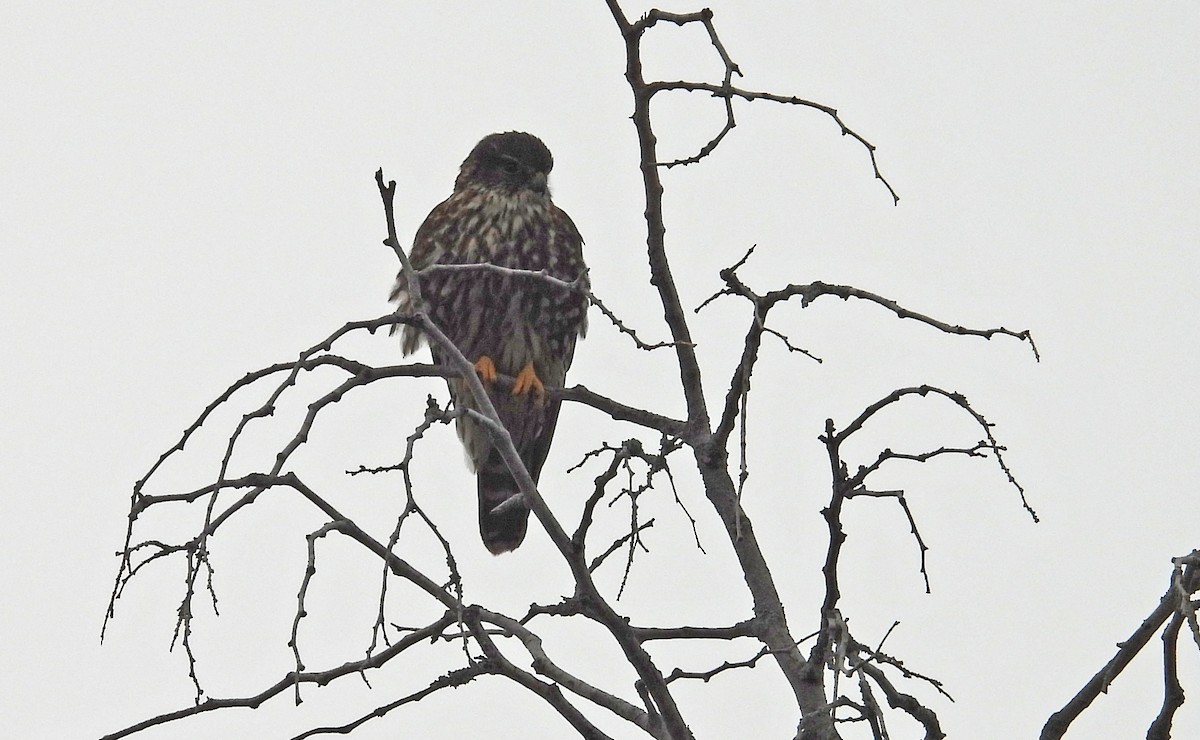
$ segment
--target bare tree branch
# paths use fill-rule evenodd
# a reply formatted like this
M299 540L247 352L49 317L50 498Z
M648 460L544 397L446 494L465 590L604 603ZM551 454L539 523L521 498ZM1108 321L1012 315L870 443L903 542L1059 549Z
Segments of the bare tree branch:
M925 740L940 740L947 736L941 729L939 721L935 713L910 695L899 692L878 666L864 664L862 668L863 673L878 685L883 691L888 700L889 706L903 711L923 726L925 730Z
M504 657L496 646L488 632L481 628L480 611L476 608L470 608L465 614L467 625L482 648L487 659L494 667L494 671L509 678L539 696L567 720L580 736L588 740L612 740L609 736L602 732L565 698L557 684L543 683L527 672L518 668Z
M290 673L260 693L247 697L224 699L210 699L187 708L167 713L151 718L104 736L99 740L118 740L145 729L218 709L237 707L257 708L265 702L299 683L310 683L321 685L342 676L380 667L412 646L420 643L439 633L455 621L455 615L448 611L440 618L423 629L415 631L393 646L374 656L324 671L296 674Z
M751 618L728 627L705 627L683 626L670 628L652 627L641 627L633 628L640 641L687 639L706 639L727 640L740 637L752 637L756 636L755 621Z
M424 305L422 298L419 281L404 249L401 247L396 228L393 207L396 185L395 180L389 180L385 185L382 167L375 174L375 179L384 205L386 224L388 235L383 244L389 246L394 251L400 263L405 279L408 292L412 300L412 305L420 307Z
M738 668L754 668L761 658L768 654L769 650L765 645L753 656L746 660L733 662L725 661L720 665L707 671L685 671L679 668L674 669L667 677L668 683L678 679L699 679L706 683L714 677L726 671Z
M931 385L923 385L898 389L870 405L852 422L830 439L838 447L849 437L863 427L864 424L876 414L907 397L914 396L924 397L930 394L945 397L965 411L973 418L985 434L986 444L982 443L981 449L990 450L994 455L998 465L1010 483L1019 493L1023 507L1035 523L1040 519L1027 501L1024 488L1018 483L1002 455L1004 447L999 444L991 430L994 425L974 409L963 394L948 391ZM853 478L847 478L846 484L852 487L862 485L872 468L861 468L860 473ZM833 429L829 421L826 430L826 436L833 434ZM894 458L896 453L891 453L886 459Z
M1162 632L1163 652L1164 694L1162 707L1147 731L1147 740L1170 740L1174 714L1183 705L1185 698L1184 691L1178 675L1177 649L1179 632L1185 620L1181 613L1176 612L1168 626Z
M1071 724L1111 683L1126 667L1171 616L1180 614L1180 595L1177 589L1177 579L1173 576L1171 586L1160 600L1158 605L1127 640L1119 643L1117 652L1064 707L1053 714L1045 724L1040 735L1040 740L1056 740L1062 738ZM1189 596L1200 589L1200 552L1194 550L1187 558L1192 561L1186 565L1178 581ZM1169 685L1164 705L1172 702ZM1160 717L1168 712L1165 705Z
M813 108L826 114L838 125L842 135L854 138L868 150L875 178L881 181L892 197L894 205L899 203L899 196L881 173L876 158L876 147L846 125L835 108L793 96L784 96L766 92L747 91L732 85L733 75L742 76L741 70L731 57L720 40L713 23L713 12L707 9L691 13L673 13L656 9L650 10L639 22L632 24L625 20L616 2L609 1L609 6L627 39L633 36L639 37L660 22L669 22L681 26L691 23L699 23L704 26L713 47L719 56L725 69L723 80L720 85L706 82L666 81L643 83L647 104L656 93L668 91L708 92L724 101L726 116L725 123L715 136L694 155L686 158L654 164L666 168L694 164L711 154L736 125L732 101L735 97L748 101L765 100L777 103Z
M477 677L488 673L488 666L482 662L477 662L466 667L457 669L437 678L423 689L381 706L349 723L337 726L315 728L296 736L291 740L302 740L319 735L348 735L371 719L382 717L393 710L410 703L416 702L444 688L454 688L464 685Z
M515 620L486 610L479 610L481 619L496 625L518 638L532 657L535 672L551 680L556 684L620 717L657 737L649 713L644 710L594 686L563 670L549 658L543 647L541 638ZM666 739L670 736L660 735Z

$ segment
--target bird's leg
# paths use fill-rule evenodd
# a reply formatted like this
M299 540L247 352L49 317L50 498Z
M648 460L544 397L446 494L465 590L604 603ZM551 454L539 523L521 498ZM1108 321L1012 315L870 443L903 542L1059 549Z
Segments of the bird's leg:
M477 361L474 366L480 377L483 382L488 383L494 382L497 376L496 368L492 359L487 355L482 355Z
M528 362L522 369L515 378L511 393L516 397L533 391L537 405L542 405L545 401L546 393L543 383L537 375L532 362Z

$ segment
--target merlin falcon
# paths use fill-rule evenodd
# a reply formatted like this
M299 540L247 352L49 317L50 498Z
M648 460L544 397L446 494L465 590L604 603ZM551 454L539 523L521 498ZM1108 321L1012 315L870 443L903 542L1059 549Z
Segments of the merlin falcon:
M537 482L554 434L560 401L547 398L545 387L562 387L577 341L586 331L586 295L541 277L487 269L433 270L418 276L423 310L474 366L532 481ZM451 196L433 209L417 231L409 259L415 272L434 266L487 264L516 270L535 271L586 287L586 268L582 255L582 238L568 214L553 204L546 180L553 166L552 154L539 138L524 132L504 132L483 137L463 162ZM520 496L519 487L483 425L463 414L456 423L469 465L477 475L479 529L484 544L493 555L510 551L522 544L530 512ZM472 410L477 404L461 378L447 378L455 408ZM390 297L404 313L416 310L402 270ZM417 328L404 326L401 345L405 355L415 352L424 337ZM444 350L430 342L434 364L448 365ZM515 378L510 389L495 383L499 375Z

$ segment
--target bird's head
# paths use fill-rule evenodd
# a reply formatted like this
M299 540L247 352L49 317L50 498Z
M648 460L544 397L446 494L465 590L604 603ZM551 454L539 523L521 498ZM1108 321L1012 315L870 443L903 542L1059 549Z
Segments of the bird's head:
M512 131L488 135L476 145L463 163L455 183L455 191L471 187L503 190L513 194L523 191L531 191L539 195L549 195L547 179L553 165L553 159L549 150L539 138L528 133Z

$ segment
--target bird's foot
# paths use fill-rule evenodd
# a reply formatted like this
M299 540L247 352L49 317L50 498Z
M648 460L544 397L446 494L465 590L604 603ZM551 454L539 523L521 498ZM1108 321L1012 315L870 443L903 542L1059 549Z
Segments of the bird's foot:
M545 386L537 375L532 362L525 365L515 378L511 393L514 397L532 392L538 405L544 404L546 396Z
M488 355L482 355L477 361L474 366L481 379L485 383L490 383L494 382L497 376L497 371L493 361Z

